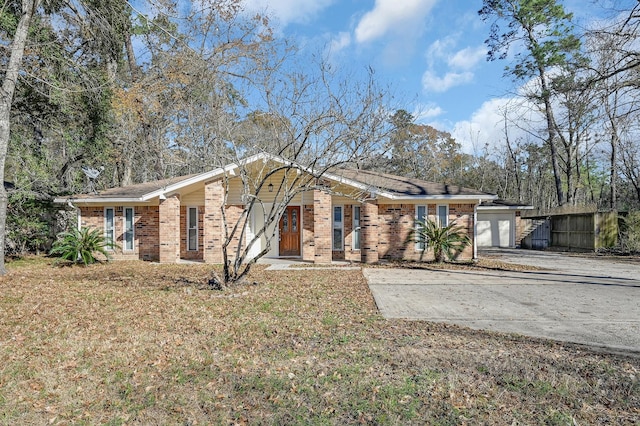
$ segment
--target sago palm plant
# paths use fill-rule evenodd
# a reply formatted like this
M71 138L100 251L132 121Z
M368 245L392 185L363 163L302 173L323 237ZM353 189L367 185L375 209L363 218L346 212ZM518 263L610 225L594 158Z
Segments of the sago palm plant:
M83 227L79 230L77 229L67 232L60 233L57 240L54 244L50 253L52 255L57 255L64 259L72 262L86 265L97 262L96 254L102 254L108 261L111 257L108 249L112 249L116 246L111 242L105 239L100 230Z
M435 262L442 263L446 258L451 261L455 259L471 242L465 230L462 226L457 226L454 221L446 226L442 227L435 221L428 219L416 221L416 227L409 236L409 241L416 243L425 243L425 249L420 257L421 261L428 248L432 248L434 255Z

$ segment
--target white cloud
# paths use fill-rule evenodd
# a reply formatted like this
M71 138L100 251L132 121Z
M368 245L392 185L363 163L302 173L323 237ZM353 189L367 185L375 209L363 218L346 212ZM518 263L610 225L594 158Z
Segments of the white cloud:
M428 120L439 116L443 114L444 110L439 106L433 103L418 105L412 114L414 116L417 123L423 123Z
M374 8L362 17L355 30L355 37L358 43L363 43L375 40L383 36L389 32L402 33L414 30L416 25L420 25L431 10L437 0L376 0Z
M532 105L522 98L503 97L490 99L482 104L480 108L473 113L470 119L455 123L451 132L457 142L461 144L463 151L467 153L480 155L486 146L490 155L502 156L504 149L505 138L504 129L505 110L507 116L509 137L512 142L516 143L524 140L537 141L530 133L511 124L515 122L528 122L532 124L531 132L535 132L536 123L541 124L542 117L536 113L536 109Z
M256 12L265 12L269 15L275 17L281 25L285 26L290 23L297 23L306 22L314 16L335 2L335 0L244 0L244 5L247 11Z
M459 35L454 34L434 41L428 48L426 52L426 56L428 68L423 75L422 79L422 83L424 90L432 92L444 92L453 87L465 84L474 80L474 70L478 64L484 57L486 52L484 46L470 47L455 51L455 47L458 42ZM438 74L435 70L443 67L445 64L447 68L442 74Z
M335 54L350 46L351 42L351 37L350 33L346 32L340 32L330 41L328 49L330 54Z
M458 51L448 58L447 62L449 66L458 69L469 70L473 68L486 57L486 48L482 45L474 48L468 47Z
M423 74L422 81L422 85L425 90L433 92L445 92L453 87L465 84L473 80L474 76L472 72L467 71L459 73L455 72L448 72L442 77L440 77L430 70L428 70Z
M438 39L431 44L428 48L426 54L427 59L431 64L436 62L436 60L441 60L446 59L450 56L450 52L454 47L456 45L457 41L455 36L449 36L441 39Z

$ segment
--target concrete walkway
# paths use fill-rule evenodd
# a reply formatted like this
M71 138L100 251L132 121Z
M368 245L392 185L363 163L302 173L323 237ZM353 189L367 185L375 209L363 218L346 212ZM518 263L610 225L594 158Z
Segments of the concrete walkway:
M515 333L620 350L640 353L640 262L616 261L578 257L557 253L511 250L485 253L485 255L498 256L505 262L526 264L550 268L543 271L511 272L490 270L470 271L453 270L445 271L369 268L363 270L381 313L388 318L400 318L452 323L473 328Z

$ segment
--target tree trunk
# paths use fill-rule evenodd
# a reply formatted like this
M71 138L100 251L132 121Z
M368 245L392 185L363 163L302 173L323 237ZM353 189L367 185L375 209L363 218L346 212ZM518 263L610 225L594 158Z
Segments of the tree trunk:
M561 206L565 204L566 200L565 200L558 157L556 142L556 138L557 134L555 121L551 102L549 89L546 82L546 75L544 69L539 68L539 77L541 81L543 103L544 101L546 123L547 127L548 137L546 141L550 150L553 173L558 205Z
M7 211L8 200L7 193L4 186L5 168L5 164L10 137L10 127L11 113L15 89L19 75L19 71L21 66L30 24L33 16L39 4L40 0L22 0L22 11L13 40L10 47L10 55L9 60L1 90L0 103L0 176L2 179L2 184L0 184L0 275L6 274L6 270L4 261Z
M610 208L613 210L617 210L617 166L616 168L617 150L618 142L617 129L612 129L611 142L610 170Z

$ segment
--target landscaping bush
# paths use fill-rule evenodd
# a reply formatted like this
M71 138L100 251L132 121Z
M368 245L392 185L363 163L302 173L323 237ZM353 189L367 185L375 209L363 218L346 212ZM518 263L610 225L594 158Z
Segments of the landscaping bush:
M106 240L102 234L98 229L91 229L84 227L81 230L75 229L69 232L64 232L60 234L51 251L51 255L57 255L68 261L86 265L94 263L98 261L95 255L100 254L104 256L106 260L110 260L110 254L108 249L112 249L116 246L111 242Z
M51 200L40 194L30 191L10 189L8 196L7 219L6 224L5 249L7 254L11 256L22 256L28 253L38 254L42 251L47 252L55 238L55 234L52 230L56 217L56 212L59 206L54 206Z
M455 260L458 256L471 242L464 228L456 225L454 221L442 228L438 223L429 219L425 220L418 220L416 229L409 235L409 241L416 243L425 242L425 249L421 257L421 261L427 247L433 250L435 262L441 263L445 260L445 256L450 261Z
M622 222L620 240L621 249L626 252L633 253L640 253L640 211L633 211L622 217Z

